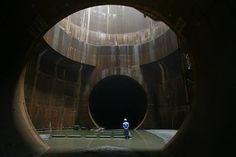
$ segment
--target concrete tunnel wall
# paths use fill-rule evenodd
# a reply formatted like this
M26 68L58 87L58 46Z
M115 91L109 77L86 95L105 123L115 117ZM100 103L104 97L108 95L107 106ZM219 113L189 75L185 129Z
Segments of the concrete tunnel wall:
M26 66L25 79L25 104L32 123L37 130L71 128L76 124L82 126L89 128L94 128L99 127L94 120L89 111L89 96L95 86L102 80L111 76L121 76L131 78L135 80L144 88L147 101L141 115L137 114L138 121L131 127L142 129L146 128L173 129L178 129L181 125L184 119L189 112L191 100L188 95L192 96L191 91L187 91L185 87L192 87L192 85L187 85L187 77L182 74L190 71L184 65L185 60L181 49L177 50L166 57L151 63L140 66L129 67L130 65L117 64L108 66L107 62L111 62L106 56L98 55L98 59L101 63L100 66L96 67L75 62L65 57L54 50L43 41L39 42L34 50L35 56L30 59ZM124 95L117 93L117 97L122 101ZM109 100L109 97L104 97L103 100ZM129 106L134 110L136 105ZM115 126L121 128L121 125L117 124ZM124 84L128 84L124 80ZM145 117L142 117L144 112ZM126 97L127 101L130 100ZM117 90L115 88L111 90ZM107 113L103 111L101 113Z
M15 112L13 106L19 103L13 99L17 81L26 61L29 57L30 47L36 43L39 38L55 23L70 13L83 8L99 4L122 4L134 6L154 16L160 15L180 36L182 36L189 46L188 52L194 56L196 76L196 94L194 102L193 110L173 140L162 150L153 154L156 155L169 157L186 156L214 156L218 155L225 156L233 153L231 142L233 133L233 126L234 120L232 107L235 103L235 72L232 68L236 66L233 60L233 56L235 49L234 38L236 34L235 13L235 2L230 0L222 2L206 0L196 1L189 1L185 0L177 1L164 1L160 0L156 2L159 5L153 5L153 1L127 1L123 2L114 0L110 1L95 1L91 2L79 1L65 1L58 2L52 1L48 2L42 1L35 3L31 1L13 1L8 1L2 10L2 20L5 24L5 30L2 35L2 47L7 53L2 54L2 59L10 61L16 65L6 68L5 63L1 62L1 115L1 137L2 141L0 149L2 156L32 156L41 152L47 149L40 145L35 138L27 138L31 133L24 131L20 132L21 128L16 123L26 124L24 121L15 122L14 117ZM59 155L66 156L76 155L67 152ZM14 36L18 39L16 43L11 42ZM130 156L131 152L121 154ZM120 153L113 151L113 156ZM10 14L7 14L10 10L14 11ZM34 141L36 145L30 145ZM51 154L45 154L46 157Z

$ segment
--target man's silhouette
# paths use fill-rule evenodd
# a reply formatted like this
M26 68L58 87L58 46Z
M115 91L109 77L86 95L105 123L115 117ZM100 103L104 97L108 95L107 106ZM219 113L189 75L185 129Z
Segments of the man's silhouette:
M129 123L125 117L123 124L124 134L126 139L130 138L129 137Z

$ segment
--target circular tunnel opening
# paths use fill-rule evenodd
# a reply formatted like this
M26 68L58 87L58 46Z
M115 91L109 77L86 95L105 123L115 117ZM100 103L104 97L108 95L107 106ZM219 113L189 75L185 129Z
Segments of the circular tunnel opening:
M96 84L93 89L90 95L89 102L90 100L89 106L92 117L97 124L98 125L107 129L115 129L122 128L122 123L124 118L127 118L130 124L130 128L136 128L142 121L145 115L147 107L147 101L146 94L142 86L135 80L127 76L119 75L113 75L103 79Z

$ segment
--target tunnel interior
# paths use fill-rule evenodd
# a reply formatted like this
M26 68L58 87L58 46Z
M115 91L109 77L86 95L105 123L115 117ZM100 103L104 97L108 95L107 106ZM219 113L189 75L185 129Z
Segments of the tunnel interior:
M124 118L127 118L130 124L130 128L136 128L142 121L145 115L147 107L147 101L146 94L142 86L135 80L127 76L121 75L113 75L103 79L96 84L93 89L90 95L89 99L90 103L89 104L90 112L95 122L101 127L108 129L115 129L122 128L122 123Z
M220 154L225 156L234 152L231 145L234 120L232 107L236 103L234 98L235 92L234 72L235 63L232 56L235 49L234 38L236 22L235 21L235 1L229 0L224 2L212 1L189 1L187 4L186 1L160 1L157 6L151 1L121 1L112 1L113 3L117 2L119 4L124 3L146 9L148 13L159 14L167 19L168 22L186 37L197 65L196 71L197 75L196 88L197 94L192 113L178 134L163 150L151 155L168 157L187 156L199 157L200 156L213 156ZM40 141L33 136L34 131L32 126L25 124L30 124L27 120L16 117L17 121L15 123L12 115L16 115L15 108L15 101L12 101L19 73L24 65L29 56L28 49L36 43L41 33L48 29L49 25L62 16L67 14L75 8L65 7L65 1L59 1L56 6L54 1L39 1L35 8L35 3L28 1L18 5L14 5L13 13L7 14L9 7L3 7L3 19L5 24L5 28L3 32L3 45L2 49L8 50L8 53L2 53L4 59L12 62L16 65L5 68L6 64L2 61L2 80L1 89L4 91L1 98L1 113L2 119L1 124L3 140L1 147L4 151L1 152L2 156L39 156L40 153L46 152L46 148L40 145ZM76 1L68 1L67 5L76 6L80 9L88 5L101 4L101 1ZM42 156L76 156L74 152L70 153L60 152L52 155L48 154ZM21 37L20 42L12 46L11 37ZM100 156L100 149L96 152L88 151L88 156L92 154L96 156ZM109 155L114 156L122 156L123 151L117 155L114 149ZM29 28L36 28L33 35L28 35ZM123 156L133 156L129 152ZM24 104L21 99L18 104ZM22 21L18 19L22 19L22 15L25 15ZM45 21L45 25L40 25ZM24 108L21 107L22 113Z

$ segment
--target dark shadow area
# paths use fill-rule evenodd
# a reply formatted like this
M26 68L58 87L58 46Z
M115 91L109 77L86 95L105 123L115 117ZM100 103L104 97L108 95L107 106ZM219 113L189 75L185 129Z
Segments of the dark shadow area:
M86 150L82 150L73 152L74 151L66 152L60 152L60 156L63 157L69 157L67 156L74 157L78 157L76 156L85 157L122 157L120 156L125 157L154 157L158 155L158 156L162 157L163 155L164 154L159 151L135 151L131 149L116 147L107 146L103 147L99 147L95 149L89 150L91 149ZM56 157L58 156L58 152L49 151L44 155L41 156L43 157Z
M140 0L132 1L128 0L126 1L116 0L110 1L104 0L84 1L80 0L76 1L65 0L61 1L30 1L5 1L1 9L1 19L3 24L2 39L2 59L9 62L1 62L1 78L0 119L1 135L0 154L4 157L22 157L39 156L48 149L39 139L30 122L27 118L27 114L24 110L23 90L24 84L23 79L18 83L20 75L29 59L34 53L32 49L49 28L64 17L71 13L85 8L90 6L113 3L114 4L134 6L142 11L155 17L159 17L167 22L186 41L189 48L187 52L192 54L196 65L196 74L195 79L196 83L195 96L193 103L192 111L187 118L178 133L162 151L153 153L157 157L202 157L229 156L234 153L234 149L232 141L234 141L235 117L233 106L235 106L236 86L235 69L236 63L234 60L235 52L236 20L235 22L236 8L236 2L232 0L220 1L203 0L195 1L166 1L162 0L158 1L144 1ZM56 152L54 156L84 156L80 152ZM130 152L124 155L122 151L110 151L109 153L114 156L133 156ZM86 154L85 156L100 156L97 154ZM42 156L52 156L49 151ZM144 152L145 156L149 156L149 152ZM104 156L108 156L105 149ZM99 153L103 153L99 149Z
M147 100L145 92L141 85L136 81L130 77L119 75L114 75L105 78L96 84L90 95L90 111L93 118L99 126L105 127L106 129L121 128L122 124L124 118L127 118L130 123L130 128L134 128L138 126L142 120L145 114L147 106Z

